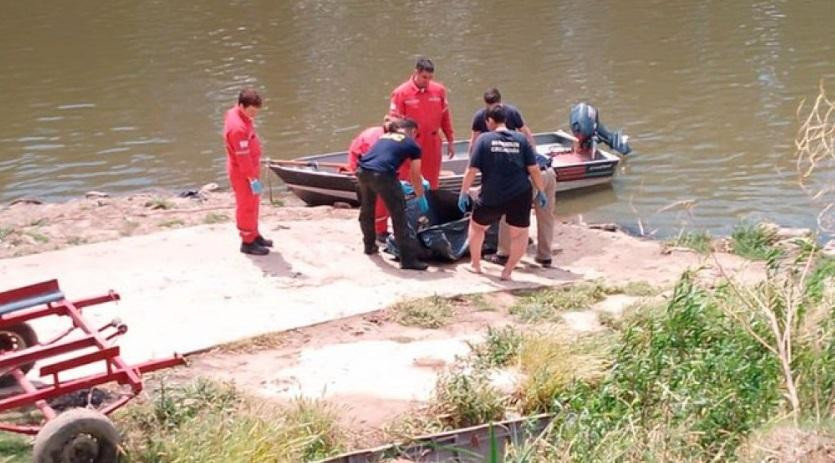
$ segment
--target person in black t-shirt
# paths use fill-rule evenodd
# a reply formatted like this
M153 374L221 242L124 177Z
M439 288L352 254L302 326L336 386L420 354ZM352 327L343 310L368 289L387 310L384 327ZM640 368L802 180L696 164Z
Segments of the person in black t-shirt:
M501 94L497 88L492 88L485 91L483 96L485 104L485 108L478 110L475 114L472 122L471 135L469 142L469 152L472 154L473 144L477 137L482 133L488 132L489 130L486 124L486 114L489 109L500 104L506 108L506 120L505 124L508 129L518 131L524 134L531 146L535 148L535 141L532 133L525 123L521 114L515 106L508 104L503 104Z
M534 150L522 134L508 129L506 125L506 110L500 104L486 110L486 123L491 132L480 135L475 142L469 166L463 180L459 200L459 208L465 211L470 201L469 190L476 176L480 171L482 184L479 196L475 202L470 222L469 237L471 260L471 271L481 273L481 251L487 226L504 216L509 227L511 240L509 256L501 274L501 280L510 280L512 271L521 258L526 247L531 207L531 181L537 189L535 199L542 208L549 202L543 192L545 185L535 158Z
M379 250L376 244L374 211L377 195L381 197L390 214L396 243L400 251L400 267L404 269L425 270L428 265L417 258L417 243L410 239L407 230L405 211L406 205L405 198L397 172L406 161L410 162L411 182L418 200L418 205L423 213L428 212L428 203L425 197L421 174L421 149L413 139L418 126L412 119L403 119L392 123L392 132L384 134L378 139L367 153L360 158L356 172L361 202L359 220L362 233L365 254L374 254Z

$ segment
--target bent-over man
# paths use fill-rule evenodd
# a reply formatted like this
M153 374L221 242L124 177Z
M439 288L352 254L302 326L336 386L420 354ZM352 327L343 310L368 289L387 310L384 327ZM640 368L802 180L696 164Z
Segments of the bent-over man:
M471 261L471 271L481 273L481 253L485 232L488 226L504 216L510 233L510 244L509 255L501 274L501 280L510 280L512 271L523 255L527 242L532 196L531 181L536 188L535 199L541 207L546 207L548 202L543 190L544 183L531 146L521 133L509 130L505 124L506 112L502 106L495 106L486 111L486 123L490 131L477 138L459 197L459 209L465 210L470 203L469 190L476 176L480 171L482 184L479 196L475 202L470 222L469 234Z
M359 220L362 233L365 254L374 254L378 252L378 247L375 241L374 210L377 197L381 197L391 217L394 236L400 252L400 265L402 269L424 270L429 266L418 259L416 241L410 238L407 228L405 211L406 207L405 196L398 177L398 171L407 160L410 166L411 182L422 213L428 212L428 203L426 199L421 177L421 149L412 138L417 131L418 125L410 118L393 123L392 131L382 135L366 154L359 159L357 174L361 202Z

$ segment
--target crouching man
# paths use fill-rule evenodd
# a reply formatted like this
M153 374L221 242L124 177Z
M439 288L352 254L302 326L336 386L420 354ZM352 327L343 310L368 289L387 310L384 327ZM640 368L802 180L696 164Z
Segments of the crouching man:
M463 180L459 200L459 208L464 212L470 204L469 190L477 174L481 173L481 191L474 205L469 231L469 242L471 258L471 271L481 273L481 252L487 227L504 216L510 233L510 247L508 259L501 274L501 280L510 280L512 271L523 255L527 245L528 229L530 223L531 201L532 195L531 182L537 190L534 200L544 209L549 201L544 193L545 185L535 158L534 150L523 134L508 129L506 125L506 108L497 105L486 111L486 124L490 132L479 135L475 142L469 166Z
M402 269L424 270L429 266L417 258L417 243L409 237L406 221L406 203L404 193L398 178L398 170L407 160L410 164L410 179L416 195L420 209L425 214L428 210L428 202L425 196L421 175L421 149L413 139L418 125L411 119L403 119L392 123L391 132L381 135L368 152L359 159L356 175L358 180L361 205L359 219L363 240L365 254L374 254L379 250L375 242L375 204L379 194L391 217L395 240L400 251L400 265Z

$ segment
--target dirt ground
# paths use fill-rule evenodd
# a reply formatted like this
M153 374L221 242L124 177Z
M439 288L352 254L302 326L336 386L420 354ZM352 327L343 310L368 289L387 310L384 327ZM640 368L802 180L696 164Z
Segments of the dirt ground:
M138 266L118 284L134 300L152 293L167 294L162 302L177 301L183 310L125 311L134 339L122 349L146 347L164 337L169 342L161 350L200 351L189 357L190 365L165 375L181 382L203 376L232 381L254 395L281 402L300 396L324 399L338 407L347 426L368 431L360 442L380 444L384 425L420 408L431 396L438 373L482 338L487 328L521 323L507 311L519 289L600 279L612 284L641 281L662 289L670 287L684 270L704 266L707 277L720 275L714 262L687 250L666 250L662 243L640 239L601 227L578 224L574 217L563 217L555 235L554 268L544 269L534 263L530 251L517 270L523 282L503 285L496 278L472 275L458 269L464 263L448 264L426 273L400 272L389 262L367 263L355 234L357 210L334 207L306 207L286 193L264 198L261 221L283 249L272 254L278 263L242 259L234 246L234 203L232 195L208 186L188 198L175 197L159 192L113 197L97 194L63 204L39 204L26 201L0 208L0 278L10 282L39 274L37 269L70 268L65 259L133 259ZM480 299L456 297L453 322L437 329L408 328L393 321L385 308L395 300L430 295L444 285L443 295L485 293ZM199 266L214 249L192 250L194 239L208 240L212 247L229 240L228 255L217 255L216 273L227 267L251 273L240 290L223 288L224 297L211 299L215 313L200 296L219 290L213 281L190 281L196 278L216 278L215 273L189 272L189 266ZM618 294L587 310L564 313L556 328L569 335L602 329L601 316L615 316L635 299ZM759 278L762 268L734 256L717 254L723 267L745 279ZM170 325L193 330L198 342L183 344L155 328ZM235 323L252 322L245 330L216 315L264 303L252 314L264 317L265 324L239 311ZM159 259L142 259L156 248L169 255L163 269ZM338 306L374 298L359 311ZM329 229L327 239L310 246L310 236ZM86 287L85 277L74 274L69 286ZM180 243L188 257L172 258ZM486 272L498 275L499 266L485 264ZM200 314L193 316L181 313L198 305ZM362 283L378 277L377 290ZM294 320L289 331L284 327L287 316ZM148 276L167 272L172 275L153 279ZM329 257L345 260L337 267ZM113 272L107 269L98 269L105 277ZM81 244L85 253L72 253ZM298 306L287 305L295 298Z

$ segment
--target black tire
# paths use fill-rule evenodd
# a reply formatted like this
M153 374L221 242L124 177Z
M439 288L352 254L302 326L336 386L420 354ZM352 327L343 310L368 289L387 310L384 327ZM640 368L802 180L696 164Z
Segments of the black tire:
M120 436L110 419L101 413L90 409L77 408L66 411L45 424L36 437L33 452L33 462L38 463L113 463L118 461Z
M37 344L38 340L36 334L29 324L25 323L20 323L4 328L0 328L0 352L20 350ZM16 380L9 373L0 377L0 388L17 384ZM25 364L20 367L24 374L31 370L34 365L34 363Z

